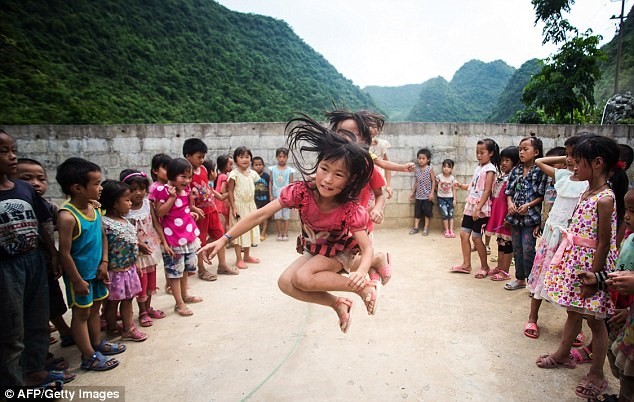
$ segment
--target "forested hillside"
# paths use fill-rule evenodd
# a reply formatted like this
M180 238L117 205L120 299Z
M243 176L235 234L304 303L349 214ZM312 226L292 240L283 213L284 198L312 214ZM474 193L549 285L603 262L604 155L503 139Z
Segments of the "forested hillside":
M517 111L523 110L525 106L521 101L522 93L524 88L528 83L533 75L540 72L543 64L539 59L531 59L523 64L519 69L514 72L505 88L498 98L492 113L487 119L488 122L502 123L507 122L515 115Z
M387 116L390 121L404 121L412 108L418 99L422 88L422 84L411 84L395 87L368 86L362 89L371 96L377 105Z
M296 110L319 115L335 101L350 108L376 108L372 100L297 36L285 22L258 15L236 13L210 0L164 0L160 1L128 0L91 1L87 0L3 0L0 4L0 102L0 122L4 124L36 124L210 122L259 121L284 121Z
M485 63L478 60L471 60L463 65L455 74L450 83L440 77L435 79L428 85L429 81L423 84L419 99L408 115L407 120L412 121L434 121L438 122L449 121L462 122L466 121L483 122L491 113L497 101L498 97L507 84L515 69L501 60Z

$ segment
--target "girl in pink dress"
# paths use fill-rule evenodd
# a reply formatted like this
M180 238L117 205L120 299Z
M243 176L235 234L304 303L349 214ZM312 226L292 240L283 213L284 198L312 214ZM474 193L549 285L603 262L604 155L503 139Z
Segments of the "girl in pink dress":
M283 292L296 299L333 308L338 316L340 330L345 333L349 330L353 300L333 295L329 291L344 291L357 293L365 304L368 314L374 314L377 307L377 299L381 284L377 281L365 281L372 261L373 249L367 231L368 211L356 201L359 193L367 184L373 170L373 161L366 149L348 139L322 126L307 115L290 121L286 126L290 129L287 141L296 166L306 180L287 185L276 200L242 218L220 239L202 248L199 252L208 260L231 239L248 231L283 208L295 208L299 210L302 232L298 239L297 250L303 255L287 267L278 280L278 285ZM302 166L313 159L308 153L316 153L316 164ZM347 278L338 274L343 269L350 273Z
M586 285L581 282L580 273L591 272L599 278L605 278L608 272L613 271L618 254L616 243L616 208L615 197L624 197L625 190L615 185L616 195L607 180L617 168L619 149L617 143L608 137L593 136L579 143L574 147L573 154L576 163L573 176L576 180L588 180L588 189L582 195L572 215L571 221L558 250L552 260L552 268L546 273L544 286L548 289L548 295L553 302L567 309L568 318L565 324L560 345L554 353L541 355L536 362L539 368L574 367L575 363L570 356L570 350L574 340L581 328L582 316L586 317L588 325L592 331L593 359L589 373L585 375L575 390L576 395L582 398L596 398L608 387L603 370L607 349L607 330L604 318L613 313L614 307L605 286Z
M216 207L221 218L223 229L226 233L229 223L228 190L228 175L233 169L233 159L228 155L220 155L217 159L217 168L218 174L215 183L215 189L221 196L216 203Z
M498 252L498 266L489 272L490 279L493 281L504 281L510 279L509 271L513 255L511 235L509 226L504 224L508 211L508 207L505 192L508 181L510 171L519 163L519 152L517 146L510 146L501 151L500 156L500 169L501 173L497 178L493 186L491 214L485 232L485 236L497 236Z

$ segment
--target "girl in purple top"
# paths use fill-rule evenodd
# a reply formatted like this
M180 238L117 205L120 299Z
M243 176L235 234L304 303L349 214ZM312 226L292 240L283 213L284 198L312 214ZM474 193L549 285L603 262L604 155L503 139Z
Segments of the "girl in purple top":
M283 292L298 300L332 307L338 315L340 330L345 333L349 329L351 316L352 300L334 295L329 291L345 291L357 293L363 301L369 314L375 314L380 281L366 281L366 276L372 262L373 250L367 231L368 213L356 200L359 193L368 183L373 167L372 159L366 149L322 126L304 115L289 122L287 128L291 127L287 141L296 166L303 176L305 181L295 182L285 187L278 198L240 220L220 239L202 248L199 252L208 260L234 237L246 232L283 208L295 208L299 210L302 232L298 238L297 249L302 255L283 272L278 281L278 285ZM317 156L315 164L304 166L310 160L305 153L314 152ZM347 278L338 274L343 269L350 273Z

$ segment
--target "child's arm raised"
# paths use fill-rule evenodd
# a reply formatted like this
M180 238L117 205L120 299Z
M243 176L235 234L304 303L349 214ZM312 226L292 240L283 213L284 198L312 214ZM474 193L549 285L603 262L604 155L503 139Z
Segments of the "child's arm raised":
M59 250L59 258L61 266L68 277L73 286L73 291L79 295L88 295L89 291L88 283L81 277L72 258L70 253L73 235L77 230L76 221L70 212L64 210L60 210L58 216Z
M156 210L158 216L161 217L166 216L169 212L172 207L173 206L176 199L176 191L175 187L171 186L168 186L168 194L169 194L168 198L165 202L161 203L159 201L159 205L160 204Z
M535 164L548 176L554 179L555 173L555 168L551 165L557 164L566 163L566 156L554 156L552 157L547 157L539 158L535 160Z
M266 220L283 208L277 198L263 207L252 212L245 217L243 217L233 226L227 231L227 233L215 241L201 248L196 254L203 254L203 260L209 263L211 260L221 248L224 248L230 239L240 236Z

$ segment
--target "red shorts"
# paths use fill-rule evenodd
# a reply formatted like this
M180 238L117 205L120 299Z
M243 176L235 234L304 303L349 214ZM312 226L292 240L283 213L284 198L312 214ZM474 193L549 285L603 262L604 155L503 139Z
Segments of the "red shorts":
M224 231L220 219L220 217L217 211L206 214L204 218L199 220L196 222L200 232L199 238L203 247L207 242L207 235L214 241L218 239L224 235Z

